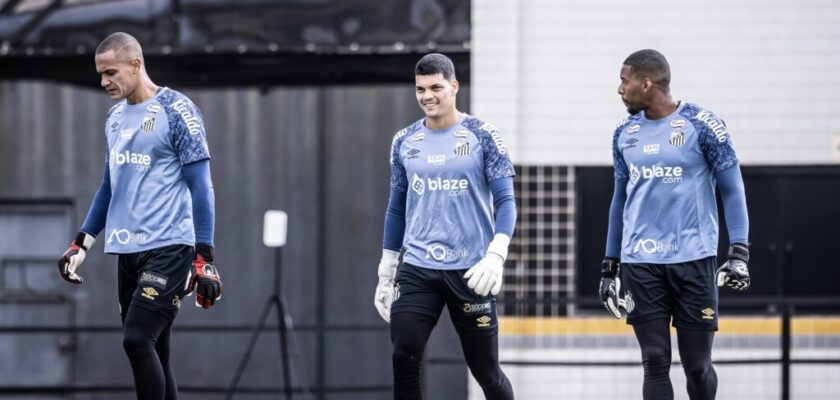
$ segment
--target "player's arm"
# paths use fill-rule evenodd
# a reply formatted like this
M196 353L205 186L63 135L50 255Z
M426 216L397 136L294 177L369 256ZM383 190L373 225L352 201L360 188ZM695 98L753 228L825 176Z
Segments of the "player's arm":
M482 153L484 161L484 174L492 192L496 214L494 238L490 242L483 258L465 273L464 278L468 280L467 285L477 294L481 296L491 295L496 296L501 290L503 279L503 268L508 252L508 247L513 233L516 220L516 210L513 186L514 168L506 147L499 132L493 127L488 124L484 124L478 137L481 142Z
M83 262L86 255L86 251L90 249L95 242L97 235L101 232L105 225L107 217L107 213L111 198L111 191L110 176L107 156L106 159L102 182L94 197L86 218L80 230L73 241L58 262L58 269L63 279L75 284L80 284L84 281L76 272Z
M395 138L391 151L391 187L388 205L385 213L382 256L377 269L378 283L375 292L374 305L380 315L386 322L390 322L390 308L394 298L394 282L405 232L406 222L406 206L408 186L405 169L399 157L397 137Z
M624 207L627 200L626 187L629 180L629 171L618 146L618 138L622 129L621 125L614 133L612 146L614 169L614 189L609 212L608 228L605 255L601 265L601 279L599 285L599 297L608 311L616 318L621 318L620 308L623 302L621 298L619 273L621 246L623 227L623 217Z
M195 248L196 252L192 271L188 279L188 292L196 291L196 305L207 309L222 297L223 285L214 264L213 251L213 242L215 222L215 201L208 158L182 166L182 175L191 193L192 201L194 228L196 240Z
M736 164L728 168L715 172L715 176L720 193L724 208L724 215L730 239L730 245L727 260L719 269L717 275L717 283L719 287L725 285L738 290L746 290L750 284L750 280L748 268L749 256L749 246L748 235L749 225L744 186L739 166Z
M495 227L494 238L490 243L483 259L475 266L468 270L464 277L468 280L467 285L479 295L484 296L488 294L497 295L501 290L503 279L503 268L508 252L509 244L514 231L516 220L516 208L513 184L513 178L508 176L499 178L488 182L493 195L495 214Z
M599 286L599 296L608 311L617 318L621 318L620 307L621 302L620 295L620 279L618 275L620 263L620 251L623 227L623 210L627 199L626 190L628 179L623 177L616 177L614 181L614 190L609 211L609 217L605 257L602 262L601 269L601 280Z

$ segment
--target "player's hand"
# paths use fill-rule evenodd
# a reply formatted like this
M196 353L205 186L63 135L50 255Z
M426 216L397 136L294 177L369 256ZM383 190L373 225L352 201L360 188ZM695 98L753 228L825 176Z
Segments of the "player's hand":
M621 319L621 313L620 308L624 306L624 303L620 296L621 284L618 276L619 264L618 260L611 258L605 258L602 263L601 274L601 279L599 289L599 296L608 312L617 319Z
M503 281L503 268L505 259L507 255L510 238L503 234L496 234L493 240L488 247L485 256L474 266L465 273L464 278L468 280L467 286L480 296L485 296L489 294L494 296L500 293Z
M187 287L186 291L188 295L195 291L196 293L196 307L210 308L217 301L222 297L223 285L218 272L213 263L213 248L206 244L197 242L194 262L187 279Z
M748 244L734 243L729 248L728 260L717 270L717 284L720 288L725 285L733 289L742 291L748 289L750 285L750 278L748 269L749 255Z
M390 323L390 309L391 305L395 299L395 277L398 264L399 253L391 250L383 249L383 254L378 267L379 282L376 288L375 295L374 304L379 314L386 322Z
M80 231L69 247L58 261L58 267L61 277L67 281L76 284L81 284L83 281L82 277L77 274L76 271L84 261L86 255L86 251L95 243L95 237Z

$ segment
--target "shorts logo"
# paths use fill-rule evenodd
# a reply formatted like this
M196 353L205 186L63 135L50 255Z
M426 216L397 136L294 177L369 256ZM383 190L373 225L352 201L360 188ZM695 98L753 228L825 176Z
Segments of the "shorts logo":
M457 250L449 248L441 244L433 244L427 247L427 253L425 258L430 258L436 261L443 262L454 262L469 255L469 251L465 248Z
M167 284L167 278L164 276L153 272L147 271L142 271L139 281L142 284L147 284L161 289L165 289Z
M469 142L465 141L461 141L456 144L456 145L454 149L454 154L458 156L466 156L470 154L470 146Z
M394 289L392 302L396 302L400 297L400 287L399 283L395 283L394 285Z
M629 290L625 291L624 303L624 307L628 314L633 312L634 308L635 308L635 304L631 294Z
M664 243L658 242L653 239L639 239L633 251L634 254L641 251L647 254L655 254L672 252L673 253L678 253L679 248L677 243Z
M175 295L172 301L172 305L176 307L176 309L180 309L181 307L181 302L182 304L180 297L177 295Z
M150 287L144 287L141 294L141 296L150 300L155 300L155 299L159 294L154 288Z
M684 145L685 143L685 135L683 131L673 131L670 135L669 142L668 140L669 145L673 146L674 147L680 147Z
M633 134L639 131L640 131L641 128L639 124L634 124L636 125L632 125L627 131L627 134Z
M419 195L423 195L425 191L425 182L419 177L415 174L414 174L412 178L411 187L413 191Z
M703 315L703 319L713 320L714 318L715 311L714 310L710 308L706 308L706 309L701 310L701 312Z
M485 313L489 313L491 310L491 304L489 301L484 303L464 303L463 312L466 314Z
M477 327L489 327L492 320L493 319L488 316L484 315L476 319L477 323Z

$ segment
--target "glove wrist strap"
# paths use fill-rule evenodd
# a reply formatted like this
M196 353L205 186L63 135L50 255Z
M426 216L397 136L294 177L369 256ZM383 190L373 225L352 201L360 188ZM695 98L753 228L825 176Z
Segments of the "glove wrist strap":
M729 248L728 253L728 259L733 259L742 261L747 264L749 260L749 244L737 243L732 243Z
M619 267L619 261L613 258L606 258L602 261L601 268L601 277L614 278L617 276Z
M75 238L73 243L82 249L86 251L92 247L95 242L95 237L84 232L78 232Z
M492 254L496 255L501 258L503 264L506 259L508 253L508 249L511 238L505 234L497 233L494 238L490 243L487 250L487 254Z
M196 243L195 247L196 251L196 254L201 256L206 262L213 263L213 247L208 244L202 243Z

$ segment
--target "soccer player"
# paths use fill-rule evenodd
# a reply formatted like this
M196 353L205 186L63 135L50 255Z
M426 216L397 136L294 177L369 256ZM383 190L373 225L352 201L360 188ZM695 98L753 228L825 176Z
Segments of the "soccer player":
M743 181L731 138L723 121L710 111L698 105L673 99L669 91L670 67L664 56L655 50L640 50L627 57L621 69L618 91L630 115L614 132L613 147L615 189L610 209L606 254L601 270L600 298L615 317L620 318L620 306L626 308L628 324L632 325L641 349L644 372L643 396L645 400L674 399L669 375L671 361L670 320L676 329L680 356L686 376L688 396L694 400L716 398L717 376L711 362L711 352L715 332L718 328L718 286L726 285L739 290L746 290L750 283L747 265L749 259L748 220ZM727 261L716 271L718 235L718 214L715 196L715 186L720 190L730 241Z
M514 399L511 384L500 368L498 356L496 297L502 287L503 267L516 218L513 184L514 169L499 132L487 123L457 110L455 101L459 86L452 61L442 54L427 54L415 66L416 99L426 116L395 134L391 150L391 192L384 225L383 255L378 268L379 281L375 295L375 305L382 318L390 324L393 349L394 398L404 400L422 398L421 363L426 343L445 305L457 331L469 369L489 400ZM404 248L403 265L397 270L399 253Z
M101 75L101 85L113 100L122 100L110 109L105 121L106 153L103 181L94 198L87 216L76 238L58 262L59 272L64 279L75 284L83 283L78 271L98 234L104 229L105 252L118 255L118 292L123 331L123 344L132 368L138 400L177 400L176 383L169 363L171 326L185 295L196 292L196 304L208 309L221 297L222 283L213 264L214 199L209 166L209 154L201 113L186 96L169 88L157 86L147 75L141 46L133 36L119 32L110 35L97 47L95 58L96 72Z

